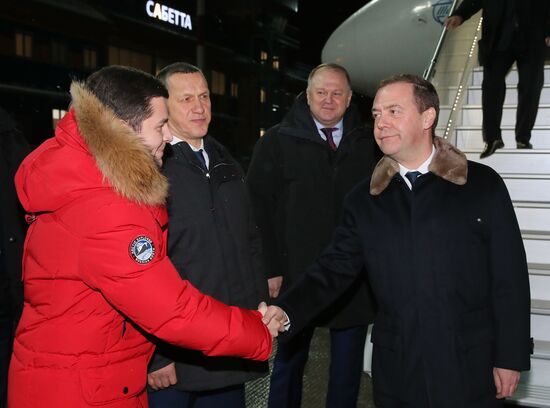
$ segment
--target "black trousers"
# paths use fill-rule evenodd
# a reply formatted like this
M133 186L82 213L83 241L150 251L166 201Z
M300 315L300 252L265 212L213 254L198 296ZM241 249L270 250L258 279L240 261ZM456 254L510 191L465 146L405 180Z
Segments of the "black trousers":
M505 78L511 67L516 61L519 79L517 87L518 93L518 99L515 132L516 141L527 143L531 137L531 132L536 119L540 96L544 81L544 45L542 39L540 44L530 44L528 49L514 44L507 51L495 51L485 61L482 88L483 137L486 142L502 139L500 126L501 122L506 88Z

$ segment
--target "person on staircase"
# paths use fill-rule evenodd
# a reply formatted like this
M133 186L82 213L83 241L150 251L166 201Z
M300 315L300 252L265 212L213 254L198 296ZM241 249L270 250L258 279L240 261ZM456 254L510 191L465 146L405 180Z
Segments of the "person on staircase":
M531 134L536 119L541 91L544 81L544 69L545 45L550 47L550 0L464 0L445 22L447 29L451 30L459 26L477 12L483 9L482 37L479 43L479 63L483 66L482 105L483 117L482 126L485 146L479 158L487 158L504 146L500 127L506 88L505 77L515 61L518 73L518 98L515 130L516 148L521 149L532 149Z

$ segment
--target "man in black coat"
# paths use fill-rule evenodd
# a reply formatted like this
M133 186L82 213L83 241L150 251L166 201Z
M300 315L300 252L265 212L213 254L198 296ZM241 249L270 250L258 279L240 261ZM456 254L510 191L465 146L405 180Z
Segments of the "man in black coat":
M344 196L361 180L370 175L375 161L375 147L371 131L363 125L355 106L350 105L352 93L348 74L344 68L336 64L322 64L310 72L307 92L298 96L294 104L281 123L272 128L257 142L247 176L247 182L262 236L265 262L269 277L270 295L275 298L300 277L306 267L317 257L328 242L340 216ZM366 281L362 276L324 315L297 338L287 344L279 343L270 384L269 408L291 408L300 406L303 374L315 325L323 324L330 328L331 344L331 358L327 399L327 407L356 407L363 362L363 354L368 324L372 321L373 307Z
M518 92L517 115L515 131L517 149L531 149L531 132L536 119L540 95L544 80L544 64L545 44L550 47L550 2L546 0L464 0L444 25L449 29L453 29L483 8L482 38L479 43L479 60L484 69L482 89L483 135L486 145L480 157L485 158L504 146L502 139L500 126L506 89L505 78L513 63L516 61L518 73Z
M22 251L26 228L23 211L16 194L14 182L15 173L19 165L30 150L23 136L16 128L15 123L5 110L0 108L0 225L0 407L5 407L6 402L7 376L14 333L23 305L23 290L21 276Z
M168 125L174 139L171 146L167 146L164 157L164 173L168 177L170 188L167 206L169 218L167 253L183 279L187 279L201 291L227 304L254 309L268 297L267 280L261 258L261 241L250 207L243 171L223 146L207 134L211 116L211 105L208 85L201 71L195 66L182 62L168 65L158 75L169 91L168 108L169 116ZM164 344L160 344L150 366L149 385L154 389L149 398L151 408L223 407L245 408L244 382L267 375L267 362L255 362L239 358L223 357L208 357L196 351L180 349Z
M522 370L530 369L530 296L526 257L519 228L511 201L503 181L491 168L474 162L468 162L464 154L442 139L434 136L439 109L439 101L434 86L418 76L400 75L383 81L374 99L375 139L385 155L376 166L371 179L361 183L346 197L342 219L329 245L300 281L275 302L281 307L271 306L264 317L266 323L272 318L290 319L289 337L308 325L313 317L328 306L355 281L365 266L378 307L372 335L373 349L373 384L375 405L380 408L490 408L502 406L500 399L514 394Z

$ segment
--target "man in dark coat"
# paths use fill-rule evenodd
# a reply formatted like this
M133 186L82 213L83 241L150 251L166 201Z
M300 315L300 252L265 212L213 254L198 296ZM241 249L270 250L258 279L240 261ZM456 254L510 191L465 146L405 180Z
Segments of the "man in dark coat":
M5 407L6 402L7 378L8 368L15 328L23 306L23 287L21 277L22 252L26 226L23 210L18 201L13 180L18 166L30 150L23 136L16 128L15 123L5 110L0 108L0 188L2 192L0 196L0 407Z
M211 116L211 105L208 85L201 71L195 66L185 63L176 63L163 68L158 77L166 86L169 92L168 106L169 118L168 125L173 137L172 145L167 147L164 157L164 173L168 178L170 187L167 204L169 219L167 253L181 276L203 292L227 304L253 308L268 298L267 281L261 258L261 241L251 210L243 173L239 165L222 145L207 134ZM150 366L149 385L158 391L151 393L149 399L152 408L173 407L214 407L245 408L244 383L268 374L268 363L228 357L207 357L198 352L160 344Z
M370 175L375 162L375 147L371 130L364 126L354 105L350 105L352 93L348 74L344 68L336 64L323 64L314 69L309 76L307 92L300 95L281 123L272 128L257 142L247 176L247 180L263 241L265 264L268 271L271 298L277 297L281 286L283 291L300 277L306 267L317 257L328 242L341 213L343 198L359 181ZM299 337L287 344L279 344L271 379L269 402L269 408L291 408L300 406L303 374L315 325L324 324L330 328L331 342L331 358L327 402L328 407L356 407L363 361L363 354L368 324L372 321L373 308L366 281L362 276L322 317Z
M546 0L464 0L445 24L450 30L456 27L483 8L482 38L479 43L479 59L484 68L484 74L482 87L483 135L486 145L480 157L485 158L504 146L502 139L500 126L506 89L505 78L513 63L516 61L518 73L518 92L517 115L515 131L517 149L531 149L531 132L536 119L540 95L544 80L544 66L545 44L550 47L550 2Z
M519 228L511 201L502 179L489 167L467 160L463 153L442 139L433 136L439 110L438 96L432 84L414 75L401 75L383 81L374 99L375 139L385 155L377 165L370 180L360 183L346 198L342 218L330 244L301 280L276 302L282 309L271 306L264 319L283 319L283 309L290 320L290 335L304 327L320 311L328 306L355 281L365 266L378 306L373 332L373 382L375 405L380 408L395 407L444 408L485 408L501 406L499 399L513 395L522 370L530 369L530 297L526 257Z

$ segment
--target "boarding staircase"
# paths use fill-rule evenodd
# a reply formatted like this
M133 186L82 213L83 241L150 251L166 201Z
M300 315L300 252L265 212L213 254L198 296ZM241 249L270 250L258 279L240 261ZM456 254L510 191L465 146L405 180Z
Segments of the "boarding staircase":
M470 160L480 162L493 168L501 175L511 196L520 227L527 256L531 289L531 331L535 341L534 353L531 358L531 371L523 373L517 392L509 402L526 407L550 407L550 65L545 66L545 84L541 96L538 114L532 136L533 150L516 150L514 128L516 117L517 93L517 72L514 67L507 77L507 89L501 125L505 147L486 159L480 160L479 156L484 145L482 138L481 86L483 75L482 68L477 67L476 36L479 32L479 18L469 20L470 28L455 30L447 41L447 47L438 58L446 63L438 63L438 71L432 81L436 86L441 97L441 109L439 125L436 134L443 135L463 151Z

